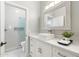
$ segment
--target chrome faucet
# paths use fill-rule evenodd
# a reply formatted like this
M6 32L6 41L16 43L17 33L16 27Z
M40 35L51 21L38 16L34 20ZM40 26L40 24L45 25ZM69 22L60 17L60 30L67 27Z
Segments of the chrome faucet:
M54 37L56 37L55 30L56 29L52 30L48 30L48 31L50 34L54 34ZM52 33L52 31L53 31L53 32Z
M52 34L52 30L48 30L49 33Z

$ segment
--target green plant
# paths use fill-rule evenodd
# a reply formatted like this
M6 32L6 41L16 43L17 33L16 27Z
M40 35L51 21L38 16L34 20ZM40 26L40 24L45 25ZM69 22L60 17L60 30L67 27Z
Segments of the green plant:
M75 34L71 32L63 32L63 34L62 35L67 38L69 38Z

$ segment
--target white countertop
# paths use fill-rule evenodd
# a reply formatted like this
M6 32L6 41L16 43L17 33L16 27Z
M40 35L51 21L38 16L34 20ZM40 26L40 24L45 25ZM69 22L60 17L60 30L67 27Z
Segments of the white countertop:
M31 37L41 41L49 44L54 46L59 47L72 52L75 53L79 54L79 45L77 45L73 43L72 44L68 46L64 46L57 43L57 40L59 39L55 38L52 39L48 38L50 39L46 39L43 37L39 37L39 35L37 34L33 34L29 36Z

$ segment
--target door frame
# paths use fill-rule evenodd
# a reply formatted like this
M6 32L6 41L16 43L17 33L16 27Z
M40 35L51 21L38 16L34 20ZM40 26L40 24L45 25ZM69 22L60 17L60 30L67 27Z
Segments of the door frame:
M5 30L4 32L5 28L5 5L8 4L18 8L24 9L25 10L25 14L26 18L25 17L26 21L26 34L27 38L26 36L26 41L28 41L28 35L29 33L28 28L29 24L28 26L29 17L29 13L28 8L25 7L12 2L9 2L1 1L1 42L5 42ZM5 53L5 46L4 44L1 48L1 55L4 55ZM28 56L28 51L27 51L26 55ZM28 42L26 45L28 46ZM28 50L28 48L26 49Z

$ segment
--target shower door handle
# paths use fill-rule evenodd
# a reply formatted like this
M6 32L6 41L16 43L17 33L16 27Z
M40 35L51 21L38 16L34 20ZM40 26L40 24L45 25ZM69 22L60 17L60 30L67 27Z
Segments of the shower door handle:
M7 42L3 42L5 43L1 42L0 44L0 48L1 47L6 44L7 44Z

